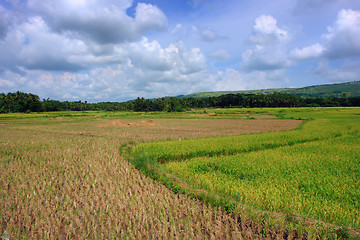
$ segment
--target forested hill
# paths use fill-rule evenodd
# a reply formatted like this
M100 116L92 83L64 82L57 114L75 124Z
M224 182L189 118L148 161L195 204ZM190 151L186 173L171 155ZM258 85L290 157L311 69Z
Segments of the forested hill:
M360 96L360 81L356 81L354 82L350 82L338 84L317 85L300 88L283 88L269 89L255 90L233 91L229 91L207 92L200 92L187 95L181 97L181 98L196 97L194 98L213 97L217 97L222 95L231 94L269 94L277 92L280 93L288 93L293 94L304 97L318 98L325 97L356 97Z
M47 99L40 100L39 96L29 93L25 93L18 91L14 93L0 93L0 113L17 112L80 111L96 111L100 110L111 111L135 111L139 112L146 111L166 111L170 112L177 111L182 111L193 108L205 108L220 107L224 108L231 107L247 107L251 108L260 107L319 107L360 106L360 82L351 82L349 83L317 86L295 89L272 89L242 92L216 92L209 95L191 95L180 97L165 97L153 99L138 98L134 100L126 102L110 102L88 103L87 101L63 102L55 100Z

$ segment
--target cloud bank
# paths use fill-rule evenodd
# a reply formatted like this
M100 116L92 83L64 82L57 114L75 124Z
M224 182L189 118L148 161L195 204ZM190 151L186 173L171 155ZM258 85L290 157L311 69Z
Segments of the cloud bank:
M306 24L299 32L290 21L294 16L280 16L270 9L266 15L258 12L266 12L260 7L249 22L241 21L243 16L239 14L227 16L228 9L239 2L231 1L222 4L218 1L190 1L176 5L183 7L182 11L189 14L184 17L169 15L169 11L148 1L135 3L131 0L75 0L29 0L25 1L7 1L0 4L0 87L3 92L20 90L59 100L122 101L140 97L150 98L191 93L199 91L253 89L271 87L284 87L296 85L297 78L322 79L328 82L359 80L360 42L360 10L345 8L339 9L328 23L317 31L310 40L300 41L298 36L306 36ZM321 9L327 6L324 1L312 0L299 0L294 3L295 9ZM220 6L219 11L207 11L213 2ZM304 74L297 77L294 72ZM341 4L334 0L331 4Z

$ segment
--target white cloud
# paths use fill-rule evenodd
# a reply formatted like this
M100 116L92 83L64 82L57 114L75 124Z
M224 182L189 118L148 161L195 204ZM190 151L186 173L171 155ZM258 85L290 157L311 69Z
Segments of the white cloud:
M206 58L202 53L199 48L195 48L189 49L185 47L184 43L180 42L171 44L166 48L161 48L160 43L154 40L150 42L145 37L141 42L131 43L126 47L127 51L127 55L132 64L139 68L143 68L154 71L164 71L175 70L182 74L191 74L202 70L206 68Z
M127 41L112 43L105 41L94 41L92 34L99 30L100 26L90 26L95 31L85 28L78 31L76 27L80 27L88 20L90 25L96 20L103 24L115 11L119 11L119 18L129 5L124 3L122 7L118 6L110 11L105 8L95 9L99 2L93 1L72 1L53 16L48 16L60 2L55 2L48 0L36 10L43 15L33 16L17 23L8 32L4 40L0 42L0 84L3 91L17 89L38 94L43 97L63 100L68 99L86 98L90 100L101 99L114 100L127 100L141 95L145 97L155 97L173 94L188 93L213 86L215 79L206 68L206 59L199 48L187 48L183 42L171 43L167 48L162 48L159 42L155 40L151 41L144 37L137 40ZM166 24L166 17L157 7L147 4L138 4L136 9L135 18L125 17L131 22L130 27L135 26L138 35L150 29L164 28ZM83 11L77 16L73 16L76 7ZM32 0L28 3L33 8L36 1ZM98 12L100 10L100 16L92 16ZM59 27L60 31L53 31L55 27ZM111 31L122 31L116 27ZM77 20L81 20L75 24L71 22ZM109 11L107 16L102 11ZM114 18L114 25L119 19ZM106 25L103 33L106 35Z
M317 58L322 56L325 50L325 49L321 44L317 43L315 44L307 47L301 48L303 49L296 48L291 51L290 56L292 59L297 60L305 60L310 59Z
M327 50L326 55L330 58L343 58L356 56L360 56L360 11L357 11L349 9L348 10L342 9L338 14L337 18L335 22L332 26L328 27L328 34L323 35L324 41L324 45Z
M151 4L139 3L137 4L136 10L135 23L139 26L136 26L138 30L139 31L144 32L144 31L153 29L162 30L167 28L167 18L163 12L157 7Z
M155 40L150 42L144 37L142 41L129 44L128 47L124 48L127 53L126 54L131 61L131 63L137 65L138 67L142 67L147 69L161 71L166 71L172 68L173 63L173 59L171 59L171 55L166 49L162 49L159 43Z
M93 67L88 71L82 72L71 72L57 73L44 70L29 70L28 66L18 69L23 74L19 74L13 71L5 71L0 74L0 83L2 87L19 89L20 90L25 89L46 98L50 98L63 100L68 98L75 100L79 98L91 101L98 101L98 99L117 101L121 101L131 99L140 96L152 98L167 95L175 95L208 89L215 85L216 77L206 67L206 58L198 48L187 48L182 42L169 44L171 45L163 49L157 41L151 41L144 38L140 41L116 46L113 53L120 52L124 59L120 64L100 65ZM84 55L84 59L89 62L96 60ZM81 59L76 59L76 61L81 61Z
M290 52L290 56L295 60L303 60L317 58L338 59L342 59L360 56L360 11L356 11L349 9L348 10L342 9L338 13L335 23L327 28L328 33L322 35L322 39L321 43L317 43L310 46L305 47L301 49L296 48Z
M277 26L277 21L274 17L266 15L262 15L255 19L255 24L253 27L253 32L249 37L247 42L253 45L255 45L253 49L247 49L242 55L242 60L240 64L241 68L246 71L254 71L271 70L280 69L289 65L290 63L285 48L290 36L288 32L282 29Z
M12 68L16 66L23 66L30 69L59 70L77 70L84 67L82 63L70 61L75 56L86 54L86 47L83 41L74 39L70 39L58 34L50 32L43 20L39 17L32 17L25 22L8 32L6 38L0 42L0 49L4 54L0 55L0 66Z
M253 32L250 36L248 40L249 43L259 45L271 45L288 40L290 38L289 34L286 30L280 29L277 25L277 21L274 17L267 15L262 15L255 19L255 24L253 28Z
M88 1L75 1L69 0L65 1L49 0L29 0L28 5L31 10L43 17L45 22L56 32L66 34L72 37L81 37L86 39L90 39L99 43L118 43L128 41L135 41L141 37L147 30L164 30L167 26L167 18L163 12L156 6L151 4L138 3L135 13L135 19L126 14L126 9L132 5L132 1L128 0L112 1L102 1L98 0Z
M334 67L334 60L344 60L353 59L359 56L359 10L341 10L334 22L315 44L301 44L301 38L292 38L294 23L289 15L258 15L251 29L248 18L253 18L254 12L278 14L282 3L257 8L258 3L248 2L249 7L239 13L234 6L240 3L224 4L218 0L216 5L200 0L188 0L182 3L184 17L177 13L169 18L169 24L172 28L169 32L165 31L168 25L168 19L164 13L174 14L174 8L164 3L164 11L152 4L142 3L132 6L139 1L127 0L8 0L0 5L0 88L4 91L25 91L56 99L73 100L81 99L91 101L105 100L118 101L139 97L153 97L182 94L206 90L221 90L246 89L280 86L287 82L285 68L297 61L311 59L328 59L331 63L317 67L317 73L329 79L331 75L326 75L327 70L339 79L352 79L360 73L349 63L339 67ZM310 9L325 4L325 0L298 0L298 4L304 4ZM226 63L232 66L238 65L244 72L230 68L224 71ZM204 3L205 9L189 9L188 2L195 8ZM212 59L209 67L204 52ZM299 46L289 51L289 44ZM282 20L280 24L274 16L281 16ZM295 1L284 5L294 7ZM227 10L231 8L235 10L230 15ZM309 26L312 33L317 30ZM297 19L297 23L301 24L302 19Z

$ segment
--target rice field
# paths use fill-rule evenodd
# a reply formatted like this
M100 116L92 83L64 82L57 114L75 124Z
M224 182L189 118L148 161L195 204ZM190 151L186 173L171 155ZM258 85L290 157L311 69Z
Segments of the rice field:
M288 120L274 119L274 115L265 115L253 112L250 117L247 109L228 110L213 110L215 114L204 114L204 110L196 110L189 112L175 114L163 113L91 112L65 112L33 114L0 114L0 234L7 232L11 239L230 239L253 238L285 238L290 236L286 230L263 231L252 222L228 212L223 208L185 194L178 194L159 182L150 178L139 171L124 157L124 146L131 145L139 146L143 143L150 142L199 138L267 131L281 131L297 127L300 122L296 120Z
M350 237L359 238L360 228L360 149L359 145L360 109L329 108L327 109L274 109L260 110L283 118L306 119L297 129L288 131L195 139L166 141L140 144L132 148L130 155L135 166L146 174L164 183L174 190L222 207L230 212L240 214L241 218L259 222L265 232L269 229L287 229L288 233L299 237L314 238L345 238Z

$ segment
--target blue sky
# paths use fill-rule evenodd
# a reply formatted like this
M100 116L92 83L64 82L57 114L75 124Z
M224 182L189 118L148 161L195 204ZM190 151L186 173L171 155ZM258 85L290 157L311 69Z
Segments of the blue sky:
M150 98L179 95L202 91L240 90L285 87L302 87L312 85L337 83L360 80L360 0L226 0L142 0L0 0L0 92L13 92L18 90L37 94L42 98L73 101L82 100L90 102L111 101L124 101L140 97Z

